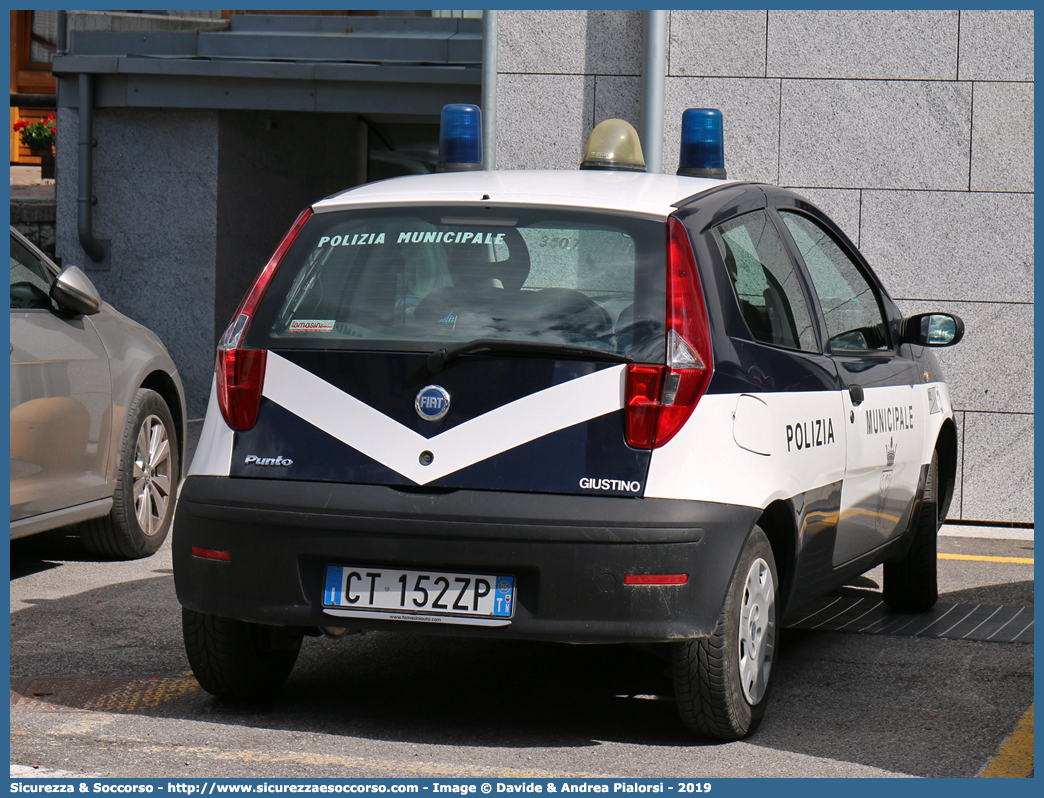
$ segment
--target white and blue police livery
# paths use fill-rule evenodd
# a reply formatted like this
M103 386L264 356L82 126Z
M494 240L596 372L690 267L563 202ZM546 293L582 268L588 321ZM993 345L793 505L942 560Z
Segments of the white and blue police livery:
M625 642L668 645L681 718L700 735L734 740L753 732L765 711L778 625L808 602L885 562L884 599L896 609L925 609L936 602L935 539L953 490L958 442L949 395L929 348L958 343L964 325L949 313L902 316L856 248L821 211L796 194L771 186L727 180L721 155L721 116L713 110L686 111L679 175L647 175L633 128L615 119L594 128L581 171L482 171L475 143L477 108L449 105L444 115L465 133L443 143L444 173L379 181L323 200L302 212L243 301L219 347L215 379L202 436L181 494L174 530L174 567L190 662L204 689L227 698L247 698L276 689L289 676L304 636L376 629L587 643Z

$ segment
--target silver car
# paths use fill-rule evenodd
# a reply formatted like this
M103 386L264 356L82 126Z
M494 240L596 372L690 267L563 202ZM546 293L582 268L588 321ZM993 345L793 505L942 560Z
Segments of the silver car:
M12 226L10 254L10 500L11 539L78 523L84 543L101 556L130 559L152 555L165 540L172 520L184 445L186 423L184 390L176 367L158 336L107 305L82 270L72 265L61 270Z

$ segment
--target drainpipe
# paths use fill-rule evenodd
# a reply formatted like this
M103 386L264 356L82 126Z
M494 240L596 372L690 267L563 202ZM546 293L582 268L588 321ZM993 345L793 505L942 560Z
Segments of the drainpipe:
M667 30L668 14L666 10L643 10L643 38L641 100L641 125L640 136L647 172L654 173L662 172Z
M483 10L482 97L481 95L485 169L496 170L497 102L498 49L497 45L498 23L496 10Z
M64 55L68 53L67 40L67 10L58 10L57 15L57 55Z
M82 72L79 76L79 110L78 171L78 232L80 245L92 262L86 268L98 270L109 268L109 253L107 243L94 238L92 229L93 225L93 206L96 202L93 192L93 156L92 149L95 144L93 137L93 74Z

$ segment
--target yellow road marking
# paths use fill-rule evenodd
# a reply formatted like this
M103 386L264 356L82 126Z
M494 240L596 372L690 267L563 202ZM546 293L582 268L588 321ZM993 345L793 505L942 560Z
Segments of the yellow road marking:
M1032 704L1018 723L1010 736L1003 744L996 755L983 770L980 777L989 778L1027 778L1032 773L1034 765L1034 708Z
M999 557L991 556L982 556L939 553L938 559L1002 563L1026 564L1033 565L1034 561L1033 558Z

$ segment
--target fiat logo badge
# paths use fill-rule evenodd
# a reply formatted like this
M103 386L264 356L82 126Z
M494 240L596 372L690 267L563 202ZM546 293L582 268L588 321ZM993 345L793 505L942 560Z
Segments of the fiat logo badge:
M421 390L417 395L415 401L415 408L419 416L424 420L433 422L443 418L448 413L450 405L450 395L442 386L430 385Z

